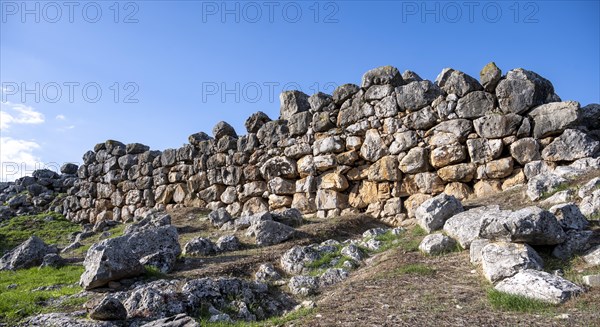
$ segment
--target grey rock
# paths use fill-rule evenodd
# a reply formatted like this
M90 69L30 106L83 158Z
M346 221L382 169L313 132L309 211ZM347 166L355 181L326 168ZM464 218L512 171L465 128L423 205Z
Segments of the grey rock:
M241 248L241 244L238 238L234 235L224 235L219 238L216 243L216 248L220 251L222 252L227 251L236 251L240 249Z
M401 111L414 111L430 105L437 97L443 94L443 91L436 85L429 81L415 81L396 88L396 98L398 106Z
M341 268L329 268L320 276L318 280L319 284L319 287L325 287L333 285L341 282L349 277L349 272Z
M489 140L485 138L467 139L467 148L471 162L479 164L484 164L496 159L499 158L502 153L503 145L502 140L498 139L494 140Z
M553 142L546 146L542 152L542 159L549 161L573 161L578 159L592 156L600 150L600 142L595 140L586 134L580 131L571 129L567 129L560 137L556 138Z
M359 247L353 244L349 244L341 249L341 255L349 258L355 261L356 262L360 262L365 258L365 254L361 251Z
M590 104L581 108L581 118L580 120L582 125L586 127L589 130L596 130L600 129L600 104Z
M394 90L393 86L389 84L385 84L387 85L373 85L368 88L364 95L364 100L367 101L380 100L389 96L393 94Z
M412 112L405 116L403 121L404 125L410 129L417 130L426 130L436 125L438 117L437 118L437 113L434 109L429 106L425 107L425 108Z
M485 91L490 92L494 92L497 85L501 78L501 71L494 62L489 62L480 72L480 83L484 86Z
M584 285L591 287L600 287L600 274L595 274L597 275L588 275L582 276L582 281Z
M541 271L528 269L520 272L510 278L504 280L495 286L496 290L514 295L518 295L554 304L558 304L563 303L577 294L583 293L583 289L571 282L561 277L557 276Z
M312 120L312 114L307 111L291 115L288 120L288 128L291 136L295 136L304 135L308 130L311 124Z
M299 274L303 273L308 272L308 269L304 267L314 262L320 258L320 254L313 247L307 246L295 246L284 253L281 258L280 261L281 268L288 274Z
M175 254L171 251L160 251L142 257L139 261L144 266L148 266L153 267L162 273L166 274L172 271L175 265L177 258Z
M198 146L203 142L208 141L212 139L209 135L204 132L199 132L194 134L193 134L188 137L188 141L191 145Z
M215 139L218 140L223 137L226 136L230 136L234 138L237 138L237 134L234 129L231 125L224 121L219 121L213 128L212 132Z
M319 278L311 276L293 276L290 280L288 284L291 293L295 295L307 296L316 294L318 290L319 286Z
M220 227L227 222L232 220L232 218L225 208L220 208L216 210L211 212L208 216L208 220L215 226Z
M541 105L533 109L529 114L534 123L533 137L539 139L554 135L558 135L568 128L576 127L580 120L581 111L580 110L580 103L573 101L568 101L566 102L555 102Z
M495 283L503 279L510 277L523 270L528 269L542 270L543 266L543 261L539 256L536 251L527 244L522 244L501 242L499 243L491 243L487 245L482 249L481 256L482 267L485 278L491 282Z
M362 82L361 86L366 89L374 85L383 85L390 84L393 86L398 86L403 84L402 76L401 75L397 68L390 66L383 66L370 70L364 74L362 78Z
M83 264L85 268L85 270L80 279L80 285L87 290L103 286L109 282L119 280L124 278L133 277L143 274L145 270L139 261L139 257L134 254L127 245L125 238L117 238L104 240L91 246L87 253Z
M415 81L422 81L422 79L418 74L414 72L409 70L405 70L402 74L402 77L405 83L409 83Z
M593 231L585 230L587 231L573 230L569 230L566 234L566 241L556 246L552 251L552 255L562 260L567 260L577 254L580 254L590 249L591 245L590 241L592 240L593 236Z
M429 154L425 148L417 147L411 149L402 159L399 164L399 169L403 172L409 174L413 174L418 173L425 172L429 170L429 162L428 158Z
M178 314L184 313L187 307L178 291L180 281L176 280L159 280L137 286L134 289L127 293L126 297L122 302L128 313L128 319L136 318L147 319L160 319Z
M498 206L489 206L487 207L479 207L455 214L446 221L443 227L443 231L448 235L458 241L461 246L466 249L470 248L471 244L474 240L478 239L482 225L482 220L486 217L493 217L500 213L500 210Z
M474 91L459 99L455 111L459 118L463 118L472 119L481 117L493 111L495 104L495 99L493 95L487 92L481 91Z
M333 99L334 103L338 104L342 104L345 101L350 98L360 90L360 86L353 84L343 84L335 89L333 93Z
M216 253L216 247L214 243L210 239L199 237L192 240L185 244L183 252L186 255L190 255L195 256L200 255L205 256L212 255Z
M473 91L478 91L483 89L477 80L470 76L462 72L449 68L445 68L437 77L435 82L438 86L448 94L455 94L459 97L462 97Z
M426 254L433 255L437 255L453 251L456 247L456 241L453 239L443 234L439 233L434 233L436 234L431 234L424 237L419 246L419 250Z
M579 206L581 213L591 220L596 220L600 219L600 189L593 192L593 193L583 198Z
M255 280L265 283L272 282L280 281L282 277L281 276L274 267L273 264L269 263L265 263L260 265L256 273L255 274Z
M86 314L79 312L75 312L73 313L51 313L36 315L25 319L19 326L45 326L76 327L116 327L116 323L103 321L103 322L81 318Z
M294 236L296 232L294 228L278 222L270 220L264 220L255 224L250 227L251 232L246 234L255 235L256 240L256 244L260 246L265 246L277 244L281 243L289 239Z
M245 122L245 126L247 130L248 133L257 133L262 126L267 123L271 121L271 119L264 112L260 111L258 111L250 116Z
M367 131L362 147L361 145L360 153L361 157L369 161L374 162L380 159L384 156L387 151L387 148L383 142L379 132L375 129L371 129Z
M476 132L481 138L493 139L502 138L507 136L516 135L517 132L521 124L523 117L516 114L509 114L503 115L495 114L491 114L479 118L473 121L473 124Z
M302 112L310 110L310 105L308 101L308 95L300 91L293 90L295 91L285 91L280 94L280 119L284 120L288 120L293 115Z
M596 266L600 265L600 245L597 245L585 253L582 257L585 263L592 266Z
M482 249L486 246L491 243L491 241L486 239L482 239L478 238L479 239L474 239L471 243L469 249L470 258L470 262L475 265L481 263L482 253Z
M125 308L121 302L117 299L113 297L107 296L96 306L92 310L89 315L91 319L105 321L125 320L127 317L127 312Z
M552 213L537 207L529 207L507 214L499 214L489 217L483 217L480 237L494 240L498 240L514 242L524 242L533 245L553 245L562 243L566 239L566 235L556 218Z
M442 228L447 219L458 213L462 212L463 208L459 200L458 200L453 196L450 196L443 193L424 202L416 209L415 214L418 224L428 232L434 231Z
M294 227L301 226L303 219L302 213L298 209L294 208L287 208L280 212L272 213L272 218L276 221L289 226Z
M548 210L553 214L554 214L561 226L566 230L572 229L573 230L582 230L588 227L589 223L576 204L572 203L566 203L553 206Z
M41 267L50 267L57 268L61 267L65 265L65 260L59 255L55 253L50 253L45 255L42 262Z
M44 258L49 251L48 247L41 239L36 236L32 236L24 242L4 255L0 259L0 270L9 270L24 269L38 266L42 263Z
M550 102L561 101L554 93L553 85L547 80L533 72L518 68L508 72L505 79L499 82L496 88L496 94L500 108L505 113L521 113L533 107Z
M528 181L526 193L530 200L535 201L540 199L546 194L548 194L567 182L567 180L554 174L550 173L544 173L535 176Z
M330 95L320 92L319 92L312 95L308 98L308 101L311 107L311 108L314 112L318 112L326 109L333 101L333 97Z
M66 163L62 165L60 169L61 173L66 174L76 174L79 167L75 164L71 163Z
M451 133L458 137L461 142L464 142L469 134L473 131L473 124L470 120L464 119L453 119L446 121L442 122L437 125L430 130L432 132L442 132Z
M260 168L261 174L265 180L270 180L276 177L289 178L294 178L298 176L298 171L296 162L286 157L272 157L265 162Z
M540 149L539 144L535 138L523 138L516 141L510 145L510 151L511 155L519 164L524 165L532 161L536 161L541 159Z
M597 177L590 180L578 189L578 196L583 199L587 196L591 195L595 190L600 189L600 177Z

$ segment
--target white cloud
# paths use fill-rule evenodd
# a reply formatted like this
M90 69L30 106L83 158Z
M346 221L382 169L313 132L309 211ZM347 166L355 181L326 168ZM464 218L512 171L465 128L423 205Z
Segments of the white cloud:
M33 141L21 140L15 139L8 137L0 137L0 159L1 173L0 180L3 181L11 181L29 174L34 170L37 169L41 162L40 158L34 154L34 151L40 148L39 144Z
M64 120L62 121L66 120L66 118L63 114L60 114L56 116L55 119L58 120Z
M0 102L0 128L6 130L12 125L19 124L40 124L45 122L45 118L43 114L37 111L32 107L21 104L17 104L9 102Z

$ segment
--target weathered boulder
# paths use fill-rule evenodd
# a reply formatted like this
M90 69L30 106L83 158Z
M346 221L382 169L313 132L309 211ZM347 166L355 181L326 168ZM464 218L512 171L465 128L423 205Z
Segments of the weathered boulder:
M588 265L596 266L600 265L600 245L598 245L592 248L583 255L582 258Z
M566 239L566 235L556 218L552 213L537 207L529 207L506 214L499 214L489 217L483 217L480 237L494 240L498 240L514 242L522 242L534 245L553 245L562 243Z
M368 88L374 85L383 85L390 84L393 86L398 86L403 84L403 80L401 75L397 68L390 66L382 66L368 71L364 74L362 78L362 82L361 86L364 88Z
M0 258L0 270L9 270L24 269L36 266L39 266L50 249L41 239L36 236L32 236L24 242Z
M306 266L320 258L319 252L310 246L295 246L284 253L280 259L280 263L281 267L286 273L295 275L296 274L301 274L309 271Z
M296 295L307 296L312 295L317 293L319 286L319 277L307 276L293 276L290 280L288 284L289 289L292 294Z
M341 105L343 102L350 98L360 90L360 87L357 85L349 83L341 85L334 90L333 95L332 93L334 103Z
M61 166L60 171L63 174L68 174L72 175L77 174L78 168L79 168L76 164L70 163L66 163Z
M436 234L431 234L424 237L419 246L419 250L426 254L433 255L437 255L453 251L456 247L456 241L453 239L443 234L439 233L434 233Z
M378 160L384 156L387 151L387 147L384 143L377 129L371 129L366 132L365 139L361 147L360 152L361 157L369 161L374 162Z
M462 212L463 208L460 202L452 196L443 193L422 203L415 211L415 216L419 225L428 232L434 231L442 228L447 219L458 213Z
M272 263L265 263L260 265L256 273L255 274L255 280L261 282L266 283L279 281L282 279L281 275L275 268Z
M281 211L272 213L272 219L278 222L289 226L294 227L301 225L303 220L303 215L298 209L294 208L289 208Z
M428 152L425 148L419 147L411 148L408 153L403 157L399 164L399 169L403 172L408 174L412 174L424 172L428 171L429 167Z
M472 121L476 132L481 138L493 139L502 138L507 136L516 135L517 132L521 124L523 117L516 114L508 114L504 115L496 114L489 114Z
M40 266L41 267L50 267L57 268L61 267L65 265L65 260L59 255L55 253L49 253L44 256L44 257Z
M470 139L466 142L469 155L473 163L483 164L498 158L502 154L503 145L502 140L498 139L493 140L489 140L485 138L478 138L474 139Z
M533 135L534 138L539 139L554 135L558 135L568 128L572 128L577 126L579 122L581 112L579 103L574 101L569 101L565 102L556 102L544 104L537 107L530 112L529 115L533 120L534 124Z
M443 91L436 85L429 81L415 81L396 88L396 99L398 106L401 111L415 111L429 105L439 96L443 94Z
M117 299L111 296L107 296L96 306L90 311L89 315L90 319L106 321L123 320L127 319L127 312L123 304Z
M245 122L245 126L247 130L248 133L257 133L262 126L268 122L272 121L271 120L264 112L260 111L257 112L252 114Z
M487 92L481 91L474 91L459 99L455 110L456 114L461 118L473 119L481 117L492 112L494 108L495 103L495 99L493 95Z
M479 238L479 236L482 224L482 220L487 217L493 217L502 214L498 206L489 206L487 207L479 207L455 214L446 221L443 227L443 231L448 235L459 242L462 248L468 249L473 241Z
M469 250L470 262L475 265L481 263L482 251L482 249L486 246L492 242L490 240L477 238L472 241L470 245Z
M222 252L227 251L236 251L240 249L241 248L241 244L238 238L234 235L225 235L220 237L217 241L215 245L215 247L217 250Z
M162 273L166 274L172 271L175 265L177 258L174 252L170 251L159 251L145 256L144 256L138 261L144 266L148 266L153 267Z
M527 269L516 274L512 277L502 281L495 286L496 290L507 293L526 297L554 304L558 304L563 303L574 296L583 292L583 289L575 284L561 277L537 270Z
M500 81L496 88L496 94L500 108L505 113L521 113L533 107L550 102L561 101L554 92L553 85L547 80L533 72L518 68L508 72L505 79Z
M216 254L216 247L214 243L210 239L206 238L199 237L194 239L193 239L186 244L185 245L183 250L183 254L195 256L200 255L204 256Z
M494 62L490 62L485 66L483 68L480 72L480 83L484 86L485 91L493 93L498 83L501 79L501 71Z
M541 158L540 149L538 141L534 138L523 138L516 141L510 145L510 154L519 164L524 165L532 161L540 160Z
M213 128L212 132L215 139L218 140L225 136L229 136L235 138L237 138L237 134L234 129L231 125L224 121L219 121Z
M585 215L588 219L592 220L596 220L600 219L600 189L595 191L591 194L583 198L580 204L580 209L581 213Z
M406 127L413 130L427 130L436 125L438 119L436 111L430 106L426 106L426 107L416 111L409 113L404 117L403 122Z
M220 227L227 222L232 220L232 218L225 208L220 208L216 210L211 212L208 216L208 220L215 226Z
M553 142L546 146L542 152L542 157L544 160L556 162L557 161L573 161L581 158L590 157L600 150L600 142L595 140L586 134L578 130L571 129L567 129L560 137L556 138Z
M186 305L183 300L183 298L178 291L180 281L176 280L165 280L163 279L144 284L138 285L132 290L128 292L125 298L122 302L128 313L128 318L159 319L179 314L184 313L186 309Z
M260 143L261 144L268 147L272 147L276 146L280 142L286 140L289 136L289 129L286 120L275 120L264 123L259 129L256 135Z
M125 238L119 237L102 241L91 246L87 253L83 264L85 268L85 270L80 279L80 285L87 290L103 286L110 282L130 277L134 277L142 274L146 271L139 261L139 257L132 252Z
M555 247L552 252L552 255L560 259L564 260L568 260L573 256L577 254L581 254L586 251L590 249L593 236L593 231L587 230L583 231L579 230L569 230L566 234L566 240L562 243L556 246Z
M561 226L566 230L572 229L573 230L581 230L586 229L589 223L576 204L572 203L565 203L563 204L559 204L552 207L548 210L553 214L554 214Z
M455 70L450 68L445 68L437 77L435 81L438 86L448 94L455 94L459 97L462 97L466 95L471 92L476 91L482 90L482 87L477 80L470 76L460 71Z
M339 268L329 268L318 278L319 287L325 287L333 285L341 282L349 277L349 273L345 269Z
M539 256L535 250L526 244L522 244L503 242L491 243L482 248L481 253L481 259L483 272L486 279L493 283L512 276L521 271L527 269L532 269L541 270L543 267L543 261Z
M467 155L467 151L464 145L457 144L453 144L451 145L446 145L438 147L432 150L430 154L430 161L432 166L436 168L441 168L450 165L454 164L459 163L466 159Z
M600 177L597 177L590 180L579 188L578 192L578 196L582 199L592 194L595 190L600 189Z
M256 240L256 244L260 246L265 246L277 244L281 243L289 239L294 236L296 232L294 228L278 222L270 220L262 220L257 223L252 225L249 230L247 234L249 236L255 236Z
M298 176L298 170L296 162L286 157L273 157L268 160L264 163L260 169L261 174L265 180L269 180L276 177L289 178L294 178Z
M198 146L203 142L208 141L212 139L209 135L204 132L199 132L194 134L193 134L188 137L188 140L191 145Z
M476 170L476 165L472 163L463 163L440 168L437 172L439 177L446 182L460 182L467 183L473 180L475 176Z
M533 201L538 200L544 196L555 190L560 186L565 184L567 180L554 174L550 173L544 173L536 176L530 179L527 184L527 188L526 192L528 197Z
M288 120L292 115L302 112L310 110L310 105L308 101L308 95L300 91L293 90L295 91L285 91L280 94L280 119L284 120Z

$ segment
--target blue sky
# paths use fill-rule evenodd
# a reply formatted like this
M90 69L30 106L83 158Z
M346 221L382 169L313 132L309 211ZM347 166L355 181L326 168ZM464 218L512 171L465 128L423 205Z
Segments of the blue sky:
M276 119L279 113L278 95L282 90L299 88L309 94L319 91L331 93L335 86L350 82L359 84L363 73L374 67L391 64L402 71L409 69L432 81L445 66L461 70L475 77L486 62L495 61L503 72L520 67L534 71L552 81L558 94L565 100L578 100L582 105L600 102L600 1L394 1L286 1L282 2L150 1L115 1L27 2L2 0L0 10L0 81L2 85L1 148L2 180L18 177L36 167L55 166L65 162L80 162L82 154L107 139L145 143L155 149L178 147L187 142L187 136L198 131L210 132L217 121L226 120L241 134L245 133L243 123L250 114L259 110Z

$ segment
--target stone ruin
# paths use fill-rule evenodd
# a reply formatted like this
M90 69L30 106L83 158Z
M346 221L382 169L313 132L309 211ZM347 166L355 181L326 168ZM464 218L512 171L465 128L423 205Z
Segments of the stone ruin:
M324 218L353 213L365 212L390 224L399 225L412 222L415 210L421 203L443 192L460 200L492 194L526 182L536 175L554 167L598 155L600 147L600 105L594 104L583 107L576 101L563 102L555 92L552 83L534 72L519 68L503 75L493 62L482 68L479 80L455 69L445 68L433 82L421 79L416 73L386 66L365 72L361 85L343 84L330 95L319 93L310 96L298 91L285 91L280 96L280 117L274 121L261 111L252 115L244 122L248 133L240 136L227 122L220 122L213 128L212 136L202 132L191 135L188 143L180 148L155 151L140 143L126 144L111 140L99 144L83 155L83 164L77 169L77 178L68 190L61 207L55 208L72 221L91 224L105 220L127 221L153 208L200 207L212 210L224 207L233 218L261 212L295 208L304 214Z

